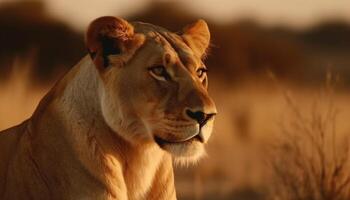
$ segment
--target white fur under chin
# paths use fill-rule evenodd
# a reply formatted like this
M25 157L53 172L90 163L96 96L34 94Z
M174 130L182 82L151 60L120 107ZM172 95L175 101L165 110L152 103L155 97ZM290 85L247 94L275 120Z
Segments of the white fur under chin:
M174 161L175 166L186 167L187 167L198 164L201 159L207 156L207 154L204 148L202 153L192 157L174 157L173 161Z
M188 144L169 144L163 147L163 149L164 149L172 155L174 162L175 165L180 166L187 166L195 164L203 157L207 155L203 144L197 142L190 145Z

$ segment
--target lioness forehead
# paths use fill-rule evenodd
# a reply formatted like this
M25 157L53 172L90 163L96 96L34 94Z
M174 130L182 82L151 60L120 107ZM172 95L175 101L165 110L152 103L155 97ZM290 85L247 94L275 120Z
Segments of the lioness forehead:
M197 58L194 54L192 50L181 37L175 33L171 32L164 28L151 24L140 22L135 22L131 24L135 27L134 28L136 33L141 33L145 35L146 36L146 40L151 40L164 46L170 47L170 48L178 57L181 63L187 68L190 66L196 66L203 65L201 58Z

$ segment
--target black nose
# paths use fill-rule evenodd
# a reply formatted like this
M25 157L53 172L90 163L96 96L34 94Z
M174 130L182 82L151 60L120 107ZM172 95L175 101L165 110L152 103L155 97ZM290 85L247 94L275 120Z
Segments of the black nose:
M205 113L201 111L198 111L194 112L188 109L187 108L186 113L186 114L191 118L197 121L200 125L200 126L204 126L208 120L214 116L215 115L214 113L208 114Z

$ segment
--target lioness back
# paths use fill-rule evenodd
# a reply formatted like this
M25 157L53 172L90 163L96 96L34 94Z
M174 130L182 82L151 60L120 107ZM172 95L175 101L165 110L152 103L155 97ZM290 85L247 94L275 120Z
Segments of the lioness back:
M17 149L18 145L18 143L22 135L24 134L27 122L27 121L24 122L18 125L2 131L0 133L0 185L0 197L3 192L4 184L5 186L6 179L5 179L1 177L6 177L7 167L9 163L13 157Z

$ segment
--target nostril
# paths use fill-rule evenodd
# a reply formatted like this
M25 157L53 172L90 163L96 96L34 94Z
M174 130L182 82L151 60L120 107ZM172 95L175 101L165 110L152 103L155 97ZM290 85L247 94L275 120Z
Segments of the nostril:
M189 117L195 120L200 124L204 121L205 118L205 114L204 113L200 111L192 112L191 110L187 110L186 113Z
M206 117L206 121L210 120L210 119L216 115L215 113L210 113L212 114L207 114Z
M186 110L186 114L191 118L197 121L200 125L201 126L205 125L206 122L216 114L205 114L204 112L200 111L193 112L190 110Z

